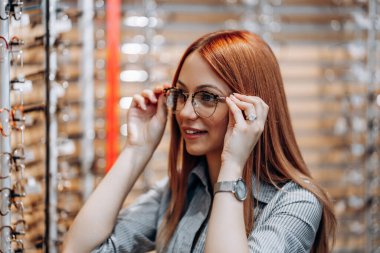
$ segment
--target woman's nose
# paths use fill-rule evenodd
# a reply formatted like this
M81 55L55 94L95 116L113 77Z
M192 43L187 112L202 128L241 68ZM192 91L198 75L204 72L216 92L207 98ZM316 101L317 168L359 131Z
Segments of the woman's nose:
M195 113L192 103L192 100L190 96L186 101L183 107L179 112L179 115L184 118L195 119L199 116Z

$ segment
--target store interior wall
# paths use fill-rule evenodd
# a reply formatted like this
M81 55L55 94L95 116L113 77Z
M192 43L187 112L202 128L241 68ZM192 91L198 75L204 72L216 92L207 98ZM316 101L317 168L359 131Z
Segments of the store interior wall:
M0 96L1 108L1 172L0 176L1 204L1 251L22 249L28 252L60 252L63 237L86 198L104 175L110 163L107 156L111 139L116 140L120 152L126 139L126 114L133 95L156 85L170 82L182 53L192 41L205 33L223 29L247 29L260 35L269 43L278 59L283 77L292 121L301 151L312 174L333 198L338 220L338 230L334 252L380 252L380 172L379 168L380 146L380 0L196 0L191 2L183 0L122 0L120 7L120 44L118 56L120 71L118 78L118 94L111 110L118 118L117 136L110 136L106 126L110 111L108 68L110 53L107 34L107 5L113 1L95 0L44 0L14 1L0 0L0 74L2 87ZM169 141L169 126L164 137L148 166L125 201L126 207L160 179L166 176ZM6 6L10 1L13 7L7 10ZM22 4L22 11L16 8Z

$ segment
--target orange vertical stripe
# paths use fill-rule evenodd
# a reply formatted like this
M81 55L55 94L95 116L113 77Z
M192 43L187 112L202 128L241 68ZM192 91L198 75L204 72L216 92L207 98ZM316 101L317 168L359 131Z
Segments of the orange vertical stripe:
M120 70L120 35L121 13L121 0L106 0L106 16L107 48L107 84L106 107L106 171L108 172L118 156L119 150L119 124L118 111Z

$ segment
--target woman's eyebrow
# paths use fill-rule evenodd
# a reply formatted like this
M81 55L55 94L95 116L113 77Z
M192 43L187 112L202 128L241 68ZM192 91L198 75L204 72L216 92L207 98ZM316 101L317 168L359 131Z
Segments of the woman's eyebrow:
M223 90L222 92L217 86L210 84L202 84L198 86L197 85L197 90L203 89L206 88L212 88L217 90L223 94ZM188 87L182 82L182 81L178 79L177 82L182 86L186 88Z
M178 79L177 82L177 84L178 82L181 86L186 87L186 86L182 81Z
M202 84L197 87L198 90L206 88L212 88L222 93L223 95L223 91L220 90L217 86L210 84Z

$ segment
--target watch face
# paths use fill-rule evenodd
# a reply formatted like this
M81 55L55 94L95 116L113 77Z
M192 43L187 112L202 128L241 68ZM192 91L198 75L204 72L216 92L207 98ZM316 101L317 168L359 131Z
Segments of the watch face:
M237 199L241 201L246 199L247 195L247 191L246 186L243 180L241 179L240 179L236 181L235 188L235 195Z

